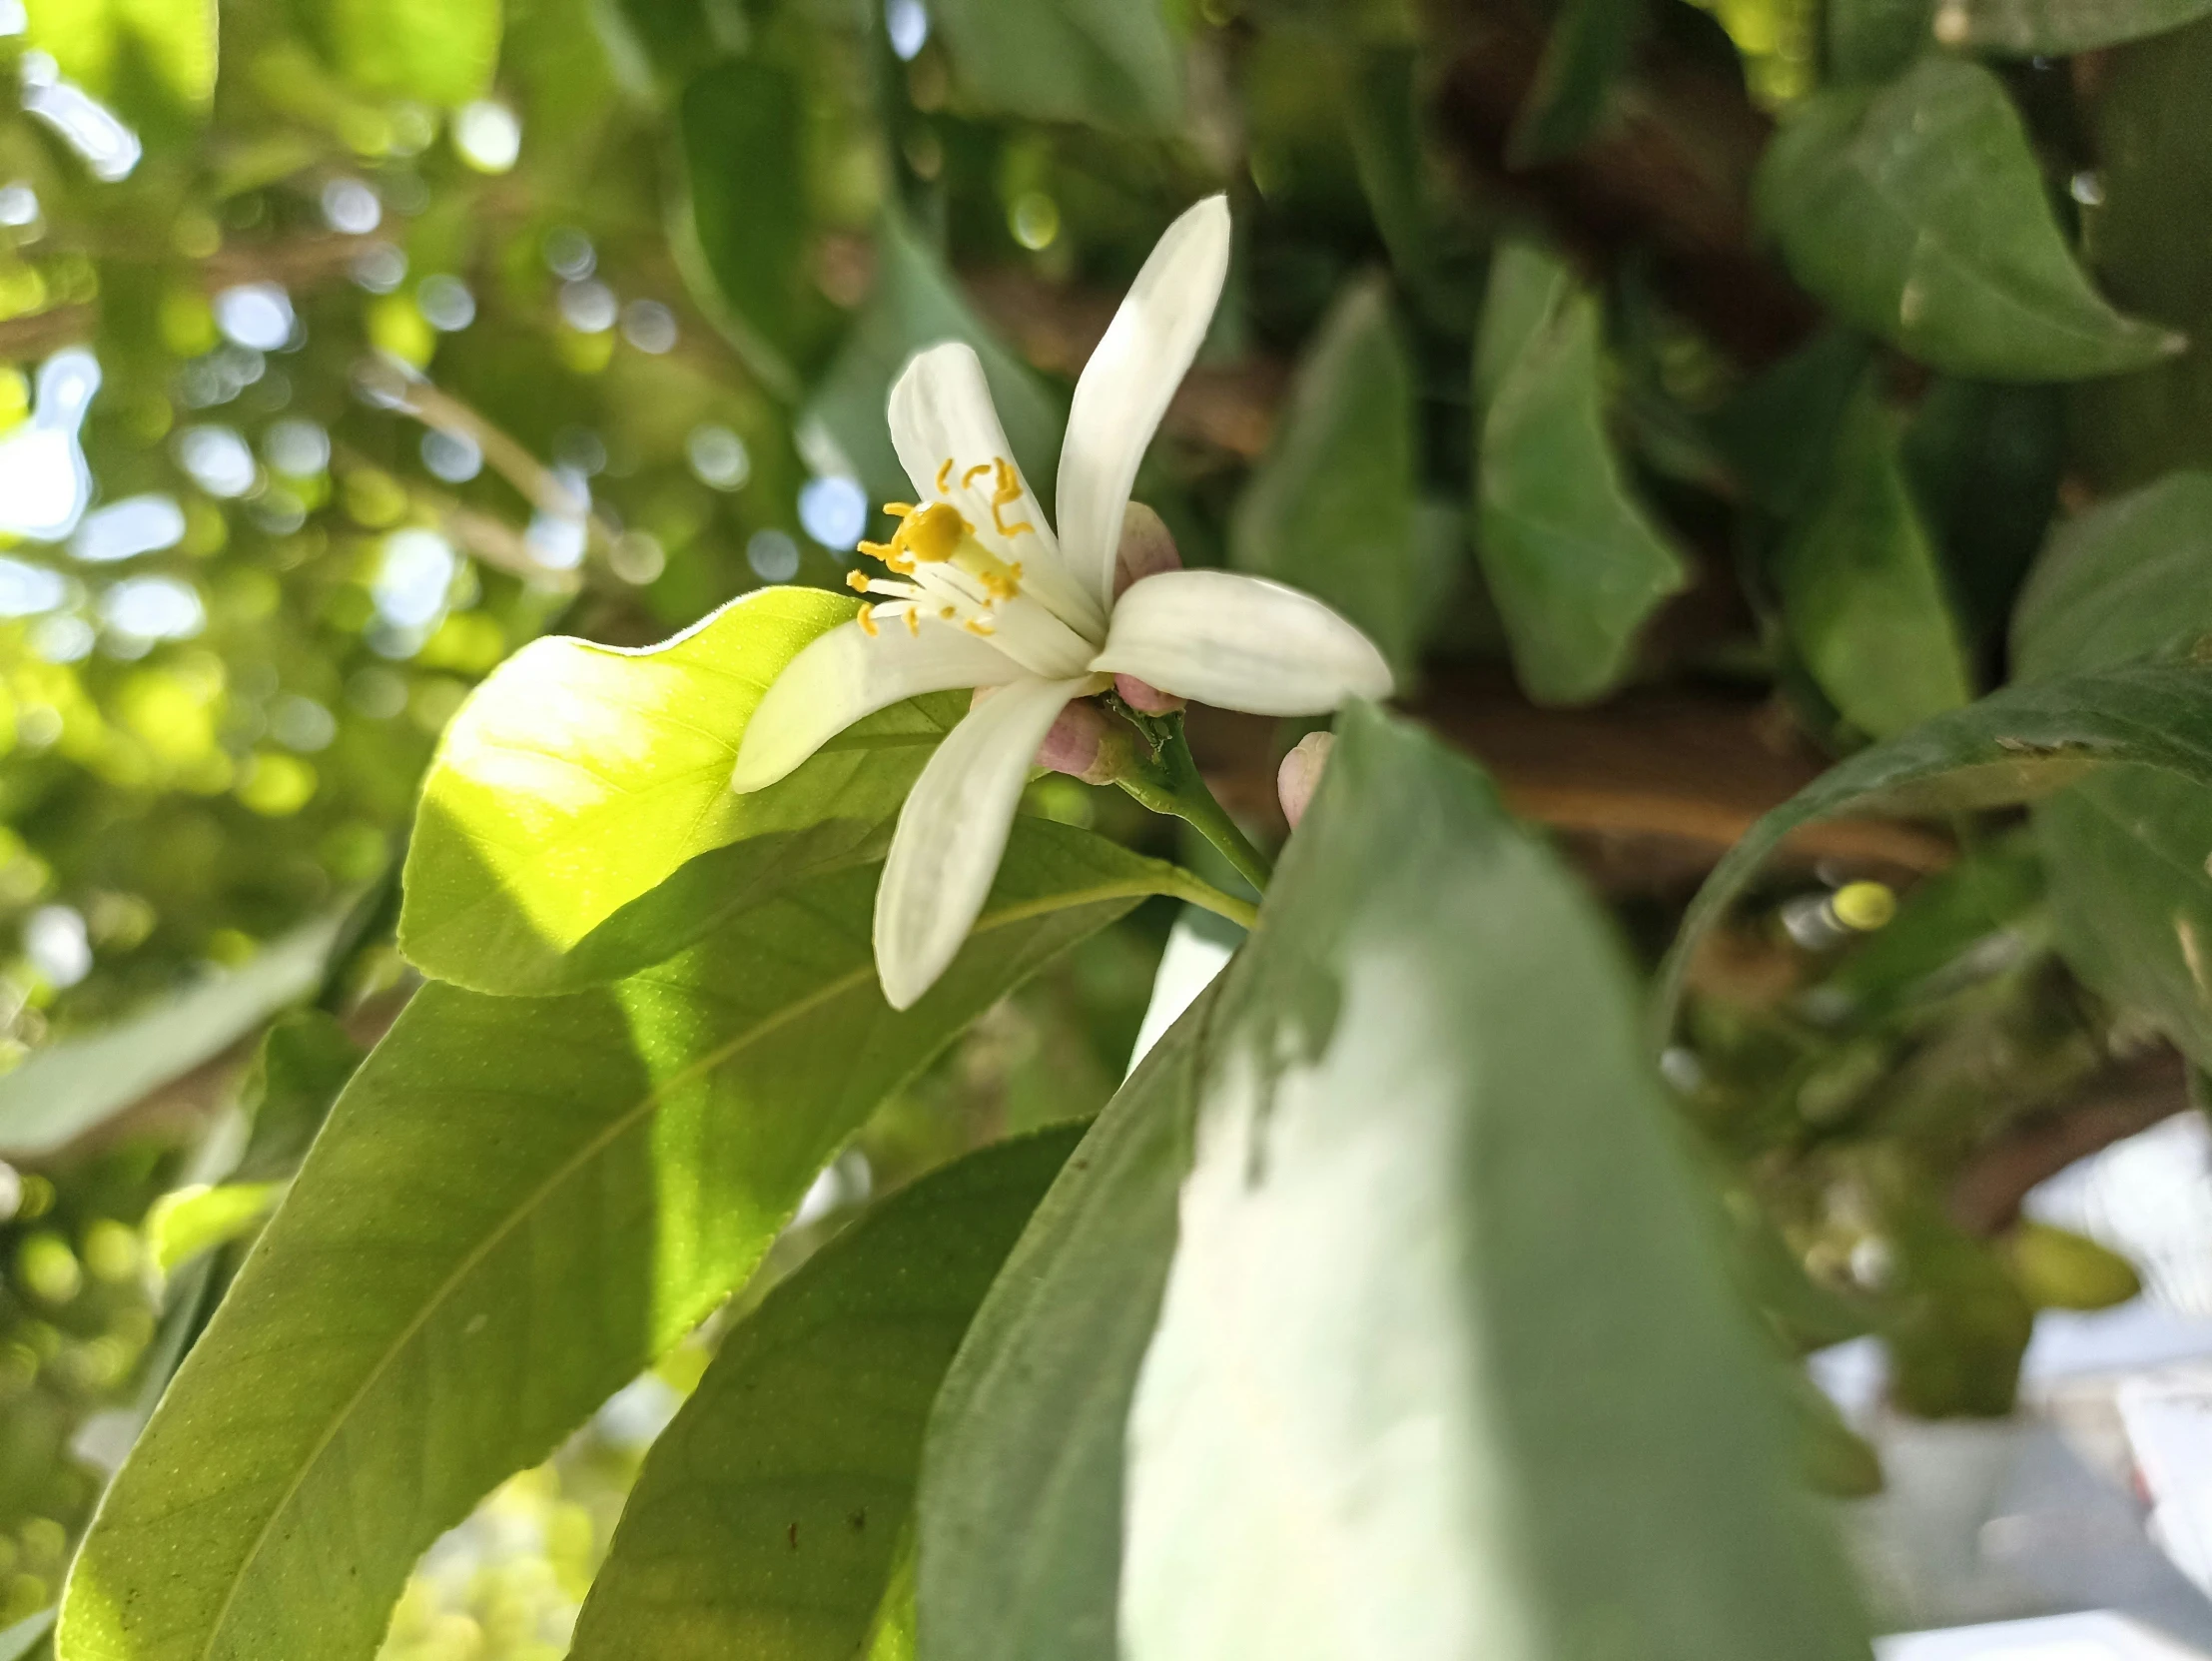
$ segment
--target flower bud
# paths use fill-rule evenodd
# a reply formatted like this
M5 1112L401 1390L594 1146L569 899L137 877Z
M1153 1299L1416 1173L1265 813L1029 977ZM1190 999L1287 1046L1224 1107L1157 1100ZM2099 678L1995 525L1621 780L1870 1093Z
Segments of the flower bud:
M1333 742L1333 734L1318 730L1307 735L1282 758L1277 775L1278 798L1286 821L1294 830L1302 818L1318 785Z
M1146 505L1132 500L1126 505L1116 555L1112 594L1117 599L1128 586L1147 576L1183 568L1173 536L1156 513Z
M1091 699L1081 699L1064 707L1036 754L1036 764L1050 771L1065 773L1094 785L1109 783L1123 776L1136 756L1135 736L1125 721L1113 716Z
M1116 673L1114 677L1114 690L1131 708L1143 714L1157 716L1169 714L1182 709L1185 705L1184 699L1162 691L1133 675Z

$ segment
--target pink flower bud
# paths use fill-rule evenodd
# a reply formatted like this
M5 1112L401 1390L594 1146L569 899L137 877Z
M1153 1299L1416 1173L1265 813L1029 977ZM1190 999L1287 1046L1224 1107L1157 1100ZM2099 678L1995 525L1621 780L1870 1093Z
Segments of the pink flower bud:
M1282 758L1277 775L1278 798L1286 821L1294 830L1302 818L1318 785L1333 742L1333 734L1318 730L1307 735Z
M1048 770L1072 775L1090 784L1106 784L1121 776L1133 756L1132 736L1127 724L1087 698L1069 704L1056 719L1036 755L1036 764Z
M1114 677L1114 690L1132 708L1143 714L1156 716L1168 714L1183 708L1186 700L1160 690L1132 675L1116 673Z
M1115 599L1132 583L1158 573L1182 569L1182 562L1172 535L1157 514L1146 505L1132 500L1126 506L1116 554L1113 590Z

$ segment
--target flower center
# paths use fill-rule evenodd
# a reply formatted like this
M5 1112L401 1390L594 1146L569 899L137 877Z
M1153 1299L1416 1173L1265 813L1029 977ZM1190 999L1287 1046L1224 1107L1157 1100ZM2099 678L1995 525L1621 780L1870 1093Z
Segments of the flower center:
M900 618L915 635L925 620L937 619L985 636L998 631L998 607L1022 594L1023 562L1004 560L981 543L974 524L949 500L940 499L921 505L889 501L884 510L901 521L889 544L862 540L857 550L884 563L894 580L855 570L846 579L855 592L890 597L893 605L863 604L858 619L865 632L876 633L879 617ZM1020 475L1009 458L996 457L959 474L964 489L988 476L994 486L990 501L993 526L1004 537L1036 532L1029 520L1006 523L1003 511L1025 494ZM939 469L935 485L941 498L951 492L956 460L948 457Z

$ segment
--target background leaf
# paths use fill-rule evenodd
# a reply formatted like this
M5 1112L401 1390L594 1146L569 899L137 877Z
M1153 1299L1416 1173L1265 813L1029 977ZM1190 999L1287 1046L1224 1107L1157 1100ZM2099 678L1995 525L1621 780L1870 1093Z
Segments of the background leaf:
M854 725L778 786L741 798L728 785L745 722L769 683L804 644L853 613L852 599L805 588L769 588L741 597L664 645L630 652L563 637L540 639L500 665L448 726L429 771L405 869L400 948L429 976L486 992L537 993L575 985L581 972L570 956L593 930L700 852L743 840L741 870L770 885L860 851L892 816L948 722L937 702L902 704Z
M1892 342L1938 370L1992 380L2069 380L2139 369L2178 349L2178 339L2160 328L2120 316L2091 288L2058 233L2023 126L1998 80L1980 67L1939 55L1923 57L1897 80L1877 90L1842 88L1817 94L1791 114L1760 164L1756 206L1796 277L1846 321Z
M325 19L336 63L346 79L363 92L383 97L413 99L435 106L457 107L483 95L491 84L501 40L501 10L498 0L330 0Z
M1508 140L1506 153L1510 166L1530 168L1576 149L1597 130L1606 115L1612 90L1628 64L1645 17L1642 0L1566 0L1559 8L1532 84Z
M1416 662L1418 634L1414 509L1415 441L1411 374L1383 280L1355 282L1337 301L1298 370L1289 402L1266 453L1248 480L1230 521L1230 563L1237 568L1277 579L1319 597L1361 627L1383 651L1404 684Z
M2212 12L2212 0L1943 0L1932 19L1936 38L1945 44L2019 57L2062 56L2113 46L2178 28Z
M1190 1069L1210 999L1202 994L1139 1064L1086 1136L1014 1249L946 1377L928 1431L919 1501L918 1654L924 1661L1117 1660L1115 1609L1122 1534L1124 1427L1142 1353L1150 1338L1174 1244L1174 1197L1187 1163Z
M1774 576L1790 636L1822 689L1850 723L1874 737L1887 737L1921 719L1967 702L1973 694L1955 625L1929 542L1901 473L1895 424L1866 382L1843 417L1824 480L1776 552Z
M1595 299L1575 288L1548 256L1522 250L1495 272L1474 370L1481 421L1478 459L1478 554L1510 639L1515 670L1530 697L1540 702L1577 703L1603 695L1628 668L1637 630L1662 600L1684 587L1688 575L1681 559L1630 494L1606 437L1601 383L1600 312Z
M1346 711L1318 798L1290 845L1249 945L1223 974L1197 1063L1196 1158L1179 1203L1179 1242L1132 1411L1121 1623L1129 1661L1253 1652L1286 1659L1341 1656L1361 1633L1395 1656L1681 1657L1864 1656L1843 1567L1791 1478L1778 1382L1726 1280L1714 1226L1679 1160L1664 1092L1636 1045L1631 978L1605 927L1549 853L1514 829L1475 768L1363 705Z
M2113 667L2133 660L2195 657L2212 629L2212 473L2181 472L2092 508L2056 531L2020 597L2012 629L2012 662L2019 679L2032 679L2069 671Z
M62 1654L236 1661L278 1654L370 1656L414 1557L497 1481L532 1461L689 1328L752 1269L819 1170L868 1113L972 1018L1060 950L1125 912L1164 869L1086 833L1029 820L1020 825L978 934L922 1004L895 1015L878 994L868 934L876 870L843 871L795 886L668 963L616 986L552 999L492 998L435 983L419 993L344 1094L302 1173L103 1503L65 1594Z
M966 88L982 108L1049 121L1082 121L1109 129L1160 130L1175 124L1182 106L1181 50L1167 29L1159 0L940 0L931 8Z
M987 1148L925 1178L881 1203L814 1255L729 1334L683 1410L655 1443L579 1619L569 1655L579 1661L649 1654L672 1661L714 1661L739 1653L765 1661L853 1661L884 1598L913 1499L929 1408L964 1333L1025 1224L1082 1133L1070 1127Z
M217 9L212 0L26 0L26 43L53 56L61 74L100 98L111 100L131 119L142 119L164 106L204 113L213 99L218 63Z

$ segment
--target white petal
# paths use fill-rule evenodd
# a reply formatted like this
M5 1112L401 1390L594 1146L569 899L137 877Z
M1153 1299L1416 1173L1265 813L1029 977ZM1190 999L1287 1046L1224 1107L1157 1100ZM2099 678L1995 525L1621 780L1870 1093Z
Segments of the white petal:
M1215 196L1198 203L1175 221L1155 247L1083 373L1076 391L1060 464L1057 501L1065 565L1103 606L1108 604L1122 514L1144 451L1205 334L1225 276L1230 248L1230 219L1225 197Z
M894 1008L908 1009L926 993L958 953L988 896L1035 753L1063 707L1097 684L1088 678L1058 681L1023 678L976 705L930 758L902 810L879 888L874 923L875 952L885 996Z
M840 625L806 645L776 678L745 725L731 787L742 794L773 784L794 770L830 738L864 716L915 695L964 687L1004 684L1023 675L1021 666L979 637L933 619L912 635L900 618L882 618L873 637L856 621Z
M1091 666L1097 671L1132 674L1166 692L1222 708L1272 715L1318 714L1332 710L1351 697L1384 698L1392 688L1392 674L1380 651L1353 624L1317 600L1295 589L1261 578L1214 570L1183 570L1155 574L1127 588L1113 611L1106 645Z
M965 343L947 342L912 358L892 390L887 416L894 445L920 502L949 499L976 528L979 539L1001 558L1024 563L1026 587L1096 640L1105 620L1085 585L1069 579L1052 525L1018 466L1023 495L993 510L994 475L986 475L973 486L963 482L966 470L1012 456L978 354ZM998 530L1001 525L1031 527L1010 536ZM939 477L948 476L948 489L938 489Z

